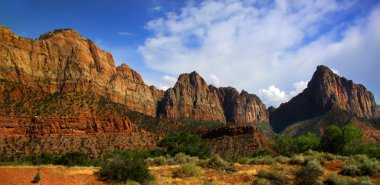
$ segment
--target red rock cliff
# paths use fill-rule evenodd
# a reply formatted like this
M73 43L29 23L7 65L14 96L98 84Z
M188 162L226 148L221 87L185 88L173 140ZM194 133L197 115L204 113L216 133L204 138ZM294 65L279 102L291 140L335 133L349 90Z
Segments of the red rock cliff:
M330 110L344 110L357 116L367 118L374 116L376 108L376 103L373 94L367 90L362 84L356 84L352 81L334 74L327 66L318 66L317 69L307 87L304 91L286 103L281 104L280 107L274 110L270 111L270 121L274 128L279 131L283 129L291 123L297 121L317 116L322 114Z
M218 96L224 112L227 122L237 123L260 122L268 122L268 115L266 107L258 97L254 94L250 94L243 90L240 94L236 89L232 87L225 87L217 88L213 86L209 86L210 89L217 92Z
M68 29L57 30L41 35L39 39L33 40L22 38L14 34L7 28L0 27L0 79L5 79L43 90L50 93L59 92L72 92L85 94L89 93L104 96L112 101L124 104L131 110L143 113L152 116L156 116L157 102L162 99L163 92L152 87L146 85L140 75L124 64L116 68L111 54L98 48L93 42L80 36L76 31Z

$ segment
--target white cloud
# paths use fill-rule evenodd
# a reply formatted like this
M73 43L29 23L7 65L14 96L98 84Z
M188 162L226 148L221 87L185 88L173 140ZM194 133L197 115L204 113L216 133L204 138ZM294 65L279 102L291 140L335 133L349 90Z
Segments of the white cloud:
M295 96L302 92L307 86L308 82L306 81L301 81L293 83L293 87L294 89L288 93L287 93L284 91L273 85L272 85L267 88L266 88L259 90L258 95L262 98L264 98L262 100L265 104L270 105L277 107L282 103L284 103L288 101Z
M259 94L258 95L262 97L264 102L264 103L272 105L277 107L280 104L288 100L287 96L285 92L281 90L277 87L273 85L272 85L267 88L268 89L263 89L259 90Z
M158 18L147 23L146 28L152 31L153 36L149 37L139 49L145 60L147 66L151 69L175 76L195 70L202 74L212 74L216 76L221 86L234 86L240 89L245 89L252 93L270 94L279 99L287 99L290 94L296 94L298 89L292 90L292 83L304 79L310 79L317 65L323 64L338 70L342 75L366 85L368 89L373 89L380 95L380 88L376 83L380 80L375 70L380 68L378 61L380 57L380 22L380 7L375 8L368 14L351 20L343 17L348 13L354 13L357 1L320 0L316 1L295 1L291 0L265 1L239 0L211 0L203 1L199 4L191 3L176 13L170 12L164 17ZM209 82L213 83L212 77L207 77ZM272 88L267 88L269 84L273 84ZM268 91L258 91L264 88ZM285 93L284 98L281 93Z
M161 84L157 87L160 89L165 90L171 87L173 87L177 80L178 79L172 76L168 76L166 75L164 76L159 80L161 80Z
M220 86L220 81L219 77L215 76L217 75L211 74L209 76L209 80L208 80L210 84L211 84L217 87Z

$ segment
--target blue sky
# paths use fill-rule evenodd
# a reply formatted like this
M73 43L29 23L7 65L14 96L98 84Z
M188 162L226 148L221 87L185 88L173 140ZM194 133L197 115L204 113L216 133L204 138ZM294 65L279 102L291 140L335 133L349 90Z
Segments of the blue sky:
M22 36L34 38L50 30L62 28L72 28L78 31L84 36L94 41L99 47L112 53L117 66L125 62L142 75L146 83L155 85L163 89L173 86L178 75L196 70L211 84L218 86L233 86L257 94L268 105L278 106L304 89L317 65L323 64L332 68L339 74L364 85L375 94L376 100L380 101L379 71L380 67L380 8L378 0L320 0L316 1L282 0L271 1L249 0L219 0L197 1L173 0L73 0L58 1L50 0L1 0L0 5L0 24L8 27L14 32Z

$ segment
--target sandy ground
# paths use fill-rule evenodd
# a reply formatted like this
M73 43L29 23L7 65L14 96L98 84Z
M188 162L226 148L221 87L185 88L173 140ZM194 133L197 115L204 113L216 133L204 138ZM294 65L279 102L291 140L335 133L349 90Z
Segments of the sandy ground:
M97 180L96 176L93 174L99 169L95 167L68 167L47 165L38 167L32 166L0 166L0 185L17 185L32 184L31 182L39 169L41 180L38 184L42 185L104 185L105 183ZM242 185L251 184L256 175L259 170L264 168L267 169L279 168L289 170L295 170L299 168L299 166L282 165L245 165L235 164L238 171L236 172L227 172L203 168L200 177L183 178L173 178L172 175L179 167L179 165L174 165L150 166L149 169L155 177L155 184L160 185L195 185L199 184L216 185L238 184ZM339 172L342 161L334 161L325 165L325 173L322 177L322 179L327 178L330 174ZM377 183L380 182L380 173L371 178L373 182Z
M41 179L38 184L41 185L104 185L105 183L97 180L96 176L93 175L97 169L93 167L69 167L71 168L60 166L51 166L46 166L37 167L33 166L4 166L0 167L0 185L27 185L32 184L31 182L39 169L40 171L40 177Z

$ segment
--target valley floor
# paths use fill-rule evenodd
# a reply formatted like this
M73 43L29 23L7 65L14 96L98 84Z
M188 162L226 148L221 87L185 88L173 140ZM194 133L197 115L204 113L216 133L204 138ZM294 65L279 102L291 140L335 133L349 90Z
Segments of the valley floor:
M95 172L99 169L96 167L68 167L48 165L44 165L39 168L35 166L0 166L0 185L15 185L30 184L39 169L40 169L40 175L41 179L38 184L72 185L103 185L107 183L99 181L95 175ZM179 167L179 165L172 165L150 166L149 168L156 178L154 184L164 185L169 184L187 185L200 184L216 184L220 185L227 184L252 184L252 181L257 177L255 176L260 169L274 169L295 170L300 167L296 165L277 164L273 165L248 165L234 164L238 172L227 172L206 168L202 168L202 172L200 177L180 178L173 178L172 175ZM333 161L324 165L325 172L321 179L325 179L333 173L337 173L340 169L341 163L338 161ZM380 173L371 178L372 183L380 183Z

